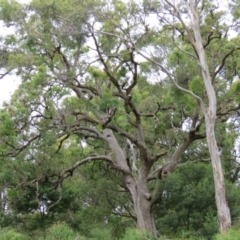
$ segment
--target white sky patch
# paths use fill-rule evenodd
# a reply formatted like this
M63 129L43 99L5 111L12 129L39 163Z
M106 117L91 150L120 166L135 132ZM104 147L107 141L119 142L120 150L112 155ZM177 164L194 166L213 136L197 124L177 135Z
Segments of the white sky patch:
M16 1L23 4L27 4L31 2L31 0L18 0Z
M12 75L13 76L7 76L0 80L0 108L4 102L10 100L11 96L18 87L20 83L20 78L19 80L16 76Z

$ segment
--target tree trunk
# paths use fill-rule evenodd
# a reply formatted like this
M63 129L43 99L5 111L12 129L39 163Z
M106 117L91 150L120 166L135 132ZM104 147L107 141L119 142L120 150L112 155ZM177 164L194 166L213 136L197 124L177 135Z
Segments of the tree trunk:
M124 180L129 190L133 200L134 208L136 215L137 223L137 227L140 229L146 230L147 232L151 233L155 236L158 236L157 232L154 218L152 210L153 203L151 200L151 195L148 191L147 187L146 178L145 179L140 177L137 182L131 175L125 175Z
M208 107L207 111L203 105L202 108L205 117L206 129L207 141L211 159L214 178L215 190L215 196L218 215L219 227L221 232L227 231L231 226L231 220L230 211L227 202L225 192L225 187L221 161L218 149L216 142L215 133L215 125L217 114L217 102L215 90L213 85L208 66L204 48L203 46L200 27L199 14L197 9L198 5L198 1L194 0L189 0L189 11L191 18L191 26L194 34L193 36L189 33L192 43L197 53L199 63L204 83L208 98Z
M214 179L215 191L215 197L218 215L218 220L219 224L220 232L226 232L231 226L231 220L230 211L227 203L225 191L225 186L223 173L222 168L221 161L216 141L214 129L214 120L212 119L208 116L206 119L206 124L207 138L208 146L211 158Z
M138 193L138 196L137 196L135 209L137 218L137 224L139 229L143 229L151 233L155 236L157 236L157 232L155 222L152 211L152 204L150 200L151 199L147 199L147 196L145 196L140 193Z
M157 236L157 233L155 223L152 212L152 207L153 203L151 200L151 195L149 192L147 185L147 177L150 170L152 166L153 162L149 161L143 161L141 168L136 170L137 177L133 176L127 163L125 154L123 150L120 146L111 129L104 129L105 140L108 142L115 155L115 162L118 168L122 173L124 182L131 195L133 202L137 220L137 225L139 229L143 229Z

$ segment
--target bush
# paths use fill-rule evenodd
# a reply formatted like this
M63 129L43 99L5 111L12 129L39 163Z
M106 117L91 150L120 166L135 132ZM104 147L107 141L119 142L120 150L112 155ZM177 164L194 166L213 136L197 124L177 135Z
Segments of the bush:
M134 229L128 229L125 234L123 238L120 240L154 240L155 238L148 233L142 230Z
M31 239L26 236L20 233L17 233L15 230L11 229L3 229L0 231L1 237L0 236L1 240L29 240Z
M236 229L238 228L233 228L231 229L226 233L218 234L217 234L214 239L215 240L239 240L240 238L240 228Z
M66 223L58 223L51 226L51 227L47 229L46 236L45 238L42 238L42 240L72 240L76 238L77 238L78 234L71 229Z
M87 239L91 240L101 240L112 239L110 231L108 229L100 228L94 228L90 230L90 238Z

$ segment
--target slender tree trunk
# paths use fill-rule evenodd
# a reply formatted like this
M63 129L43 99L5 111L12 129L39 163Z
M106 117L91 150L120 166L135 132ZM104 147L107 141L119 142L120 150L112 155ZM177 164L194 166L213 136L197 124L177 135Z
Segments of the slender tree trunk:
M218 149L216 142L215 133L215 125L217 114L217 103L216 94L212 82L208 67L204 49L203 46L200 28L199 17L197 7L199 2L195 0L189 0L189 11L191 18L191 25L194 35L195 36L190 36L192 40L193 45L197 53L203 79L208 98L208 110L203 109L205 117L206 129L207 141L211 159L214 178L215 190L215 196L218 215L219 227L221 232L227 231L231 226L231 220L230 211L227 203L225 191L225 186L221 161Z
M231 219L230 212L226 198L225 190L225 186L223 173L220 156L216 142L215 134L214 129L215 121L208 116L207 118L206 116L206 126L208 147L209 149L213 171L214 178L215 192L215 197L218 214L218 218L219 226L221 232L226 232L231 226Z

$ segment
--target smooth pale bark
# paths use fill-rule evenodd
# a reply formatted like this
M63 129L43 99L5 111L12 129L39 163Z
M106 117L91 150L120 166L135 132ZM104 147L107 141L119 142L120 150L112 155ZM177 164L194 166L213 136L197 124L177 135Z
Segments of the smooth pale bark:
M224 179L221 162L215 136L214 128L215 122L212 118L208 117L206 117L206 123L207 139L209 151L210 151L212 166L214 178L215 192L215 198L217 207L218 217L219 227L221 232L226 232L231 226L231 219L230 212L226 198L225 189Z
M217 101L215 91L211 79L203 46L202 41L200 29L199 17L197 9L198 1L194 0L189 0L189 11L191 18L191 25L194 35L194 40L193 44L197 53L202 75L207 93L208 99L208 108L206 111L203 109L204 111L206 127L206 133L208 146L211 158L213 173L214 177L215 191L215 196L218 215L219 227L221 232L227 231L231 226L231 220L230 211L227 203L225 191L225 186L221 161L216 141L215 132L215 126L217 110Z

